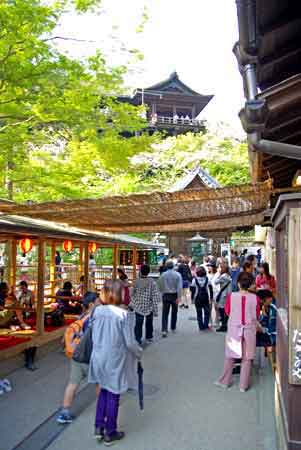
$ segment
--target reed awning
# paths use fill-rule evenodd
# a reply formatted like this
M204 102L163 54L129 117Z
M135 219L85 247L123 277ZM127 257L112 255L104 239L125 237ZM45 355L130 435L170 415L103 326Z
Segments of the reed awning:
M264 212L268 207L272 187L270 181L254 185L244 185L199 191L191 190L176 192L156 192L123 196L104 197L99 199L71 200L22 205L14 205L9 208L9 214L24 215L34 218L63 223L88 230L114 232L157 232L207 230L225 230L251 226L262 223L264 219Z

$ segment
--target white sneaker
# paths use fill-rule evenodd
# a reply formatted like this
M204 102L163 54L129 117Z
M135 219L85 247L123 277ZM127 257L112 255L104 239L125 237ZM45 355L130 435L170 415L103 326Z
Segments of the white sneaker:
M218 381L216 381L215 380L214 385L220 387L224 389L229 389L227 388L231 387Z
M2 395L6 392L5 391L4 387L1 381L0 382L0 395Z
M10 381L7 379L3 379L2 382L2 386L5 392L10 392L12 391L12 387Z
M244 389L240 388L240 392L243 393L247 392L248 389Z

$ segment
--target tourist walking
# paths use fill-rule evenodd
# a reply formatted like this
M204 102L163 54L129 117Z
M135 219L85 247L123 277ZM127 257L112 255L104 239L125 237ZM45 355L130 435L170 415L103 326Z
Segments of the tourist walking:
M239 291L238 282L237 282L240 271L241 273L240 263L239 259L235 257L232 260L230 274L232 281L232 292L237 292Z
M97 302L97 294L93 292L87 292L83 298L83 314L79 319L68 326L65 333L65 351L66 355L70 360L70 372L68 385L66 387L64 395L63 404L59 412L57 419L57 423L64 424L71 423L74 418L71 414L70 408L71 408L76 392L81 382L88 376L89 366L88 364L78 362L72 359L74 351L89 324L90 315Z
M153 318L158 316L158 304L161 299L161 295L158 287L155 281L148 277L150 270L150 266L146 264L143 264L140 269L140 277L134 283L132 291L130 307L134 310L136 318L135 327L135 336L138 343L141 344L143 335L143 325L145 320L145 330L146 334L145 337L147 342L151 343L153 339Z
M215 284L219 289L218 293L215 299L218 309L220 320L220 327L215 331L220 332L227 332L227 324L228 318L225 312L225 305L227 296L232 292L232 282L231 277L229 271L229 267L227 263L224 262L220 264L219 269L220 276L215 280Z
M190 286L190 292L192 303L194 302L195 290L195 285L193 285L193 280L197 275L197 266L196 261L192 260L190 263L190 267L192 278L192 282Z
M181 255L179 258L179 263L177 269L182 278L182 293L180 307L188 309L191 302L190 285L192 281L192 277L191 270L190 270L188 258L186 258Z
M119 280L115 281L107 280L101 292L101 300L104 306L95 310L92 330L93 346L89 371L89 382L101 385L101 391L98 397L95 422L95 437L100 440L104 440L104 444L108 446L124 438L125 434L117 430L117 423L119 407L120 395L126 392L132 386L128 370L130 360L134 364L142 355L142 350L135 340L134 331L130 325L129 316L131 313L121 307L122 303L122 285Z
M204 267L199 267L194 278L192 282L192 286L195 287L194 299L194 303L196 308L198 325L200 331L209 329L210 309L210 304L213 298L213 291L212 286L210 283Z
M123 268L119 267L117 270L117 274L119 279L121 283L123 288L122 291L122 302L124 305L128 306L130 302L130 292L128 276Z
M168 327L169 313L171 308L171 328L172 332L176 331L177 322L178 306L181 298L182 292L182 278L179 272L174 270L174 264L172 260L168 260L166 264L167 270L161 276L158 281L160 290L162 294L162 301L163 305L162 310L162 337L167 337Z
M260 304L255 294L248 292L253 280L251 275L246 273L240 273L238 280L240 291L232 294L228 296L225 306L225 313L229 316L228 329L226 337L224 370L222 375L215 384L221 387L227 388L231 386L233 379L233 371L235 359L242 359L241 363L240 386L240 391L244 392L250 387L250 381L252 361L254 359L256 350L256 327L260 312Z

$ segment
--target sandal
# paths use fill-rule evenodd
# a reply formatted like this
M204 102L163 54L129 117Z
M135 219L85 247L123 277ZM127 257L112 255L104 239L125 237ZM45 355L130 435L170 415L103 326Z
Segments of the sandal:
M31 330L31 326L28 325L24 323L21 323L20 325L22 330Z

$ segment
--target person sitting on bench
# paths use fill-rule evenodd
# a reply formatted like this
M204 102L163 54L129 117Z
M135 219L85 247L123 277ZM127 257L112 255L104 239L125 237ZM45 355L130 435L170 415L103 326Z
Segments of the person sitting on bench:
M69 281L65 281L63 287L63 289L59 289L56 293L58 308L62 310L65 314L80 314L82 311L82 306L78 301L74 301L72 300L73 294L73 287L71 282ZM66 299L63 298L66 297Z
M14 331L16 331L20 328L26 330L31 329L31 327L24 323L22 311L18 309L18 302L14 294L9 292L9 285L5 282L0 282L0 328L9 328ZM16 307L16 309L13 308Z

